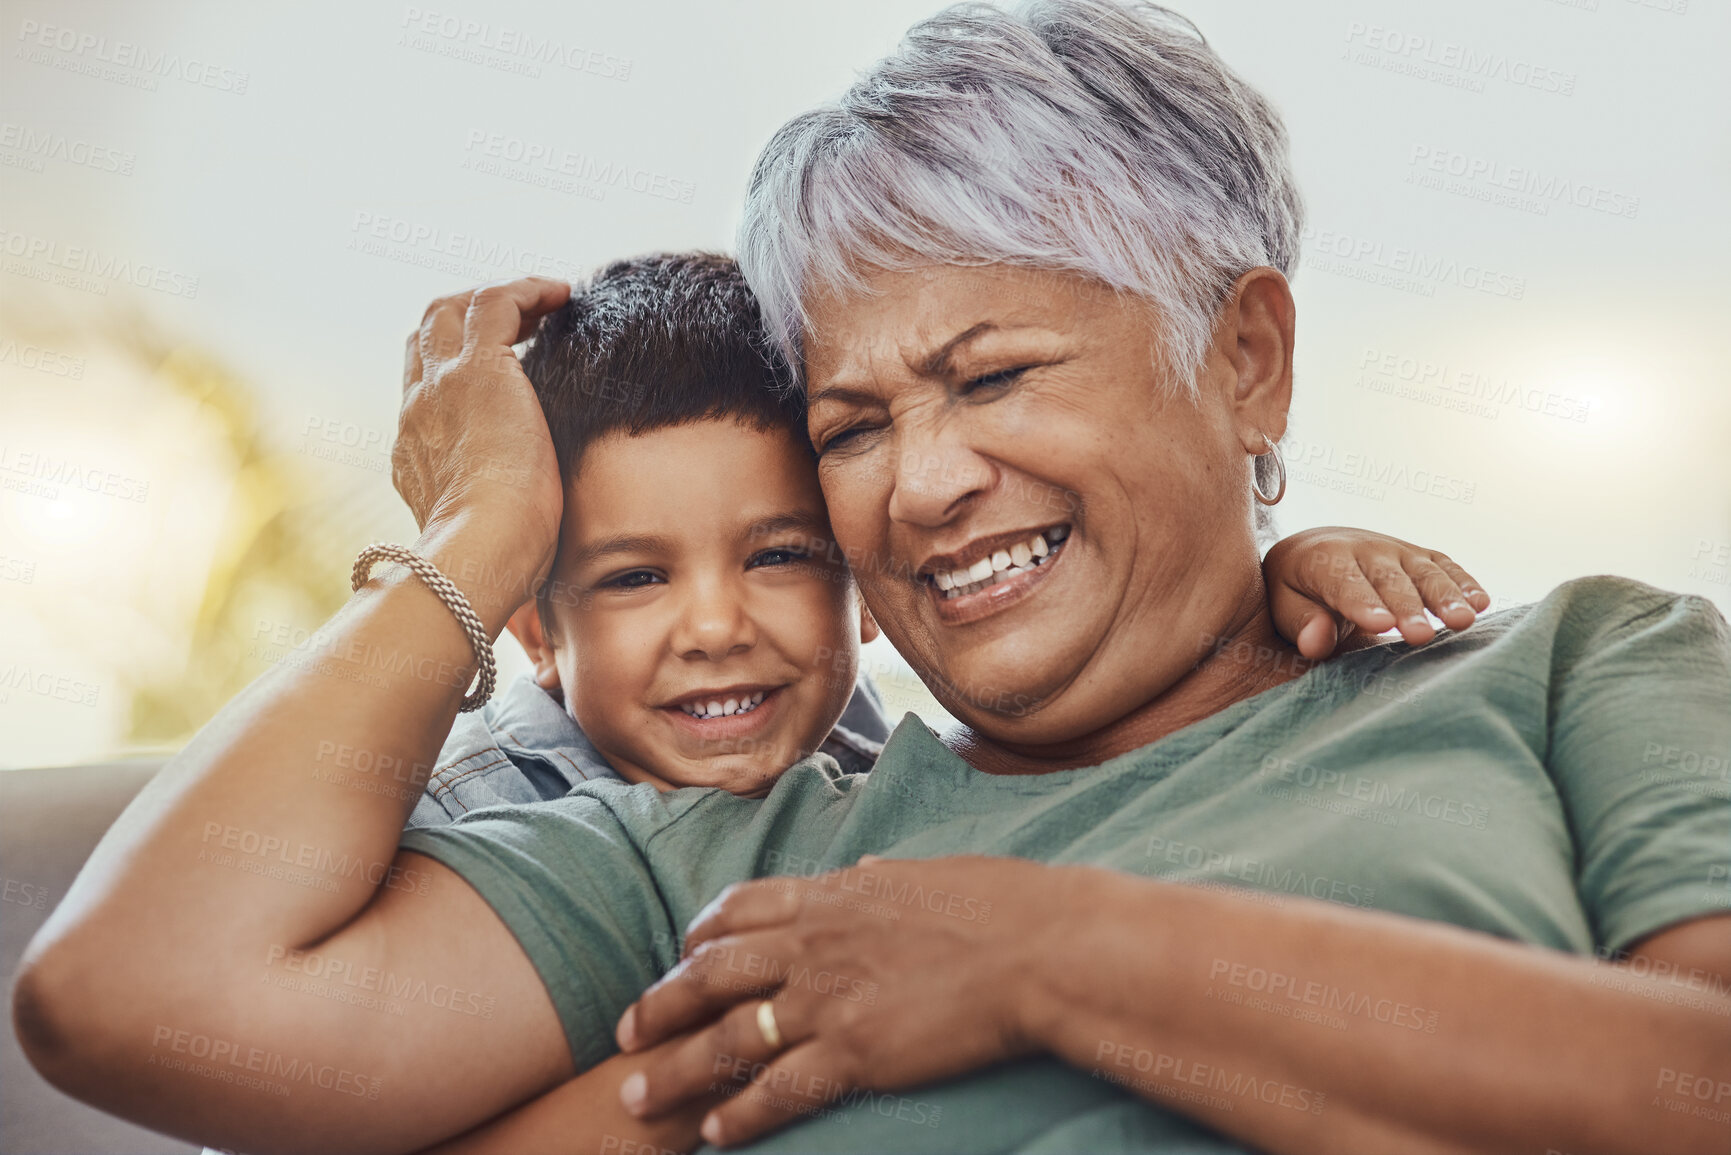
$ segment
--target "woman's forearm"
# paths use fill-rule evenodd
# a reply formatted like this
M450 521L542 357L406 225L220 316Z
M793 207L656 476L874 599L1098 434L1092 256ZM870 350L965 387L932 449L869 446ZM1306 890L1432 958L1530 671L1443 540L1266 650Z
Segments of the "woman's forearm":
M412 885L389 870L401 831L476 665L470 645L448 608L413 575L400 571L380 574L304 646L294 651L229 704L152 781L107 833L39 944L97 925L109 950L137 947L157 956L171 943L200 953L227 946L292 949L318 941L353 917L381 887ZM474 526L425 534L418 548L456 579L494 632L514 606L490 584L457 577L458 569L479 573L496 560L491 540ZM339 768L358 764L403 772L380 772L382 791L349 789Z
M398 848L400 834L477 664L469 639L449 608L415 575L386 567L317 634L227 705L145 789L105 836L64 901L26 950L13 989L13 1018L30 1061L63 1091L159 1130L251 1151L394 1152L460 1132L569 1078L570 1059L553 1005L524 950L481 896L445 865ZM540 408L509 347L568 296L568 286L532 278L435 300L409 343L392 479L424 531L414 548L463 591L490 638L533 591L551 564L563 502L557 462ZM404 993L402 1000L353 999L341 987Z
M1673 1005L1658 984L1600 964L1432 923L1311 902L1177 886L1081 867L1064 884L1075 889L1065 906L1079 913L1057 934L1029 990L1029 1033L1067 1062L1272 1151L1287 1153L1419 1151L1718 1152L1731 1132L1724 1120L1731 1097L1697 1112L1699 1086L1731 1086L1731 1000L1704 994L1709 1010Z
M466 638L441 600L408 574L381 575L337 614L298 660L283 662L229 704L155 779L114 825L23 960L13 1002L20 1035L35 1065L63 1090L159 1129L246 1148L390 1149L458 1131L570 1074L551 1004L526 958L481 899L447 871L396 846L425 774L391 770L427 766L448 729L475 661ZM459 584L491 631L515 599L494 535L449 529L422 536L418 548ZM387 1016L320 995L320 982L299 980L307 959L369 987L389 981L483 993L492 1015L474 1018L413 1000ZM377 778L358 790L333 773L340 765L374 767ZM257 1086L287 1087L307 1071L316 1086L272 1097ZM182 1073L208 1055L221 1080Z

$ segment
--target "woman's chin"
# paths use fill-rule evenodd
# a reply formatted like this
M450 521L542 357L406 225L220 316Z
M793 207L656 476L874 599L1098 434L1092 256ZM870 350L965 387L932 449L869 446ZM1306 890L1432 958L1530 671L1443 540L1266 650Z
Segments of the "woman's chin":
M1106 631L1086 628L1088 606L1055 604L1048 613L1028 614L1016 630L992 634L945 634L935 630L922 661L913 664L937 671L934 678L944 689L933 693L951 713L961 717L957 707L1007 719L1024 719L1040 711L1067 688L1088 677L1104 649Z
M1050 727L1051 717L1048 708L1054 695L1061 692L1061 681L1043 677L1005 685L1000 677L996 683L984 679L970 683L963 675L945 685L945 693L933 693L942 705L958 720L985 737L1023 742L1028 734L1042 734ZM987 670L995 668L988 662L980 662L976 668ZM1058 734L1050 740L1062 740L1064 735Z

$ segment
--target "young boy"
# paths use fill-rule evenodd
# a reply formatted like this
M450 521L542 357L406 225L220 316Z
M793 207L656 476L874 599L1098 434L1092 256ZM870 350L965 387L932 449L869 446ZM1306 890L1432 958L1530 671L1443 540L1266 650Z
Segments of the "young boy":
M409 824L439 825L482 806L556 799L585 778L618 777L663 788L718 787L743 795L764 795L786 768L815 749L830 753L847 773L868 770L889 730L870 679L858 676L858 646L878 634L831 536L800 400L779 387L777 369L760 336L757 306L732 260L704 253L641 257L612 264L542 323L522 361L546 415L566 486L565 511L553 573L536 600L515 614L509 625L535 667L480 712L459 716ZM1370 550L1395 558L1401 543L1367 531L1337 531L1275 548L1267 566L1270 594L1296 586L1301 571L1353 569ZM1275 599L1276 626L1293 639L1315 608L1290 594ZM1332 606L1374 630L1395 624L1372 600Z

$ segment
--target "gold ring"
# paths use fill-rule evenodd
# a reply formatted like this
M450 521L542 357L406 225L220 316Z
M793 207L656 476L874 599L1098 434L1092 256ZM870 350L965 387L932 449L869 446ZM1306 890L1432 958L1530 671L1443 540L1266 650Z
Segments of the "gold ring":
M779 1052L783 1047L783 1040L777 1024L771 1000L760 1000L757 1011L757 1024L766 1045L773 1051Z

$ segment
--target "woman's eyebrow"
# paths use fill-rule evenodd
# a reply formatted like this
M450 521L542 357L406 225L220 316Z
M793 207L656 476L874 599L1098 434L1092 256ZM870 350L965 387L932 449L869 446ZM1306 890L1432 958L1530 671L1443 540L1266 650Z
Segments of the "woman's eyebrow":
M919 360L916 372L927 377L941 376L948 371L950 359L958 349L986 333L998 331L1002 327L996 321L981 321L951 337L938 348ZM808 407L824 401L832 401L860 405L881 404L881 397L858 386L842 384L821 389L808 396ZM1011 329L1024 327L1012 324Z
M938 349L924 358L919 367L923 376L937 376L946 372L954 352L963 345L984 334L997 329L998 325L991 321L981 321L951 338Z
M863 405L881 404L882 400L878 395L868 390L851 386L829 386L808 396L807 404L808 408L826 401L830 402Z

